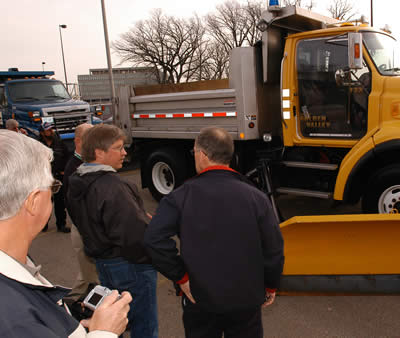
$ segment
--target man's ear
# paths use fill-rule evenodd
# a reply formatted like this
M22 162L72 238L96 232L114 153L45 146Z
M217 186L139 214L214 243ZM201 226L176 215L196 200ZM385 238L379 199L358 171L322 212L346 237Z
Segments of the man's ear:
M98 162L102 162L103 157L104 159L104 154L105 152L103 150L99 149L95 149L95 153L96 161Z
M29 194L27 198L24 202L24 206L26 211L32 216L36 215L36 214L38 211L39 206L40 190L36 189Z

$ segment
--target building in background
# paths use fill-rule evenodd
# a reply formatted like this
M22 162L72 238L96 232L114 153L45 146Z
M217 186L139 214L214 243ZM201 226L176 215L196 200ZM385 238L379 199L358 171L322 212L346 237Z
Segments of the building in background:
M81 98L92 104L99 103L106 103L110 102L111 93L108 72L108 68L99 68L95 69L89 69L89 75L78 75L78 81ZM116 88L117 87L123 85L136 85L140 86L145 85L158 84L157 79L153 68L149 67L124 67L122 68L113 68L113 75Z

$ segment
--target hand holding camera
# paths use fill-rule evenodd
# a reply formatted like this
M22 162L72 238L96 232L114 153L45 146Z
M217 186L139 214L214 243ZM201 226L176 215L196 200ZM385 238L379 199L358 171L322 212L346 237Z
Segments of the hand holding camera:
M100 330L112 332L120 336L124 332L128 322L127 315L130 308L129 303L133 300L129 292L123 292L120 296L117 290L112 291L101 286L96 286L87 296L84 301L85 306L90 306L95 309L91 318L87 320L82 320L81 324L85 327L89 328L89 331Z

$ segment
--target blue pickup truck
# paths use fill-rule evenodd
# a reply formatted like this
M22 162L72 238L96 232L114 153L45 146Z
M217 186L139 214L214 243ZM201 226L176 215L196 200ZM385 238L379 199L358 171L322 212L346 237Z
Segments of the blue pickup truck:
M82 123L92 123L92 114L89 104L83 101L72 99L63 84L60 81L49 78L55 73L51 71L20 71L16 68L11 68L7 71L0 71L0 127L4 127L6 120L12 118L16 119L21 127L27 130L29 136L38 138L40 125L45 122L53 124L54 128L63 140L73 140L76 126Z

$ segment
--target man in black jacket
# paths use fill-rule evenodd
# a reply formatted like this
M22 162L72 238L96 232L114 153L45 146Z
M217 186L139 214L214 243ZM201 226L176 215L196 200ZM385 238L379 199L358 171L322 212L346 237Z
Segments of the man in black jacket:
M68 159L68 151L66 146L63 142L59 136L53 129L52 124L46 122L41 125L39 141L45 145L53 150L54 158L52 165L52 173L54 177L62 182L63 181L64 171L65 166ZM66 227L66 214L64 197L63 188L61 188L59 192L53 196L57 230L58 232L69 233L70 229ZM43 231L47 230L48 225L46 225Z
M156 213L145 234L145 243L157 270L179 285L184 294L182 299L184 324L186 337L206 338L210 337L241 338L257 338L263 336L261 316L261 307L273 304L284 262L282 236L268 197L251 185L238 173L229 167L234 148L232 137L224 129L209 127L201 131L195 142L194 149L195 162L198 175L162 199ZM180 236L180 256L179 254L173 236Z
M157 338L158 332L156 292L157 273L151 264L151 260L144 247L143 240L145 229L149 220L136 186L123 177L118 175L116 170L121 168L126 154L124 147L124 135L121 129L111 125L96 125L83 135L82 154L84 162L69 179L69 186L67 195L68 209L73 222L80 232L83 241L86 254L95 259L97 270L101 284L109 288L130 292L133 299L131 309L128 316L131 329L131 338Z

